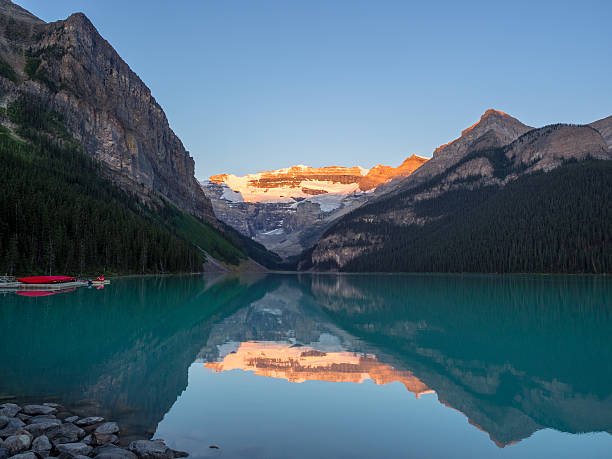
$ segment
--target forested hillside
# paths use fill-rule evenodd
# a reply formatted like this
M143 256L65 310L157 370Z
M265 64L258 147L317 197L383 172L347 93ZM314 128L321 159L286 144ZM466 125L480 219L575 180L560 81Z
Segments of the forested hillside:
M141 199L122 190L110 181L104 165L91 158L66 130L59 115L43 109L35 98L21 97L2 112L3 124L17 126L13 133L3 127L0 136L0 181L3 185L0 195L0 272L4 274L47 273L91 274L96 273L148 273L200 271L205 258L201 248L224 262L236 264L247 257L246 253L229 242L218 230L162 199L151 199L146 206Z
M499 272L612 273L612 161L585 160L581 162L571 161L548 173L538 173L524 176L502 188L494 186L470 190L466 189L447 192L436 198L421 201L414 207L418 217L426 217L429 222L424 225L399 226L387 221L380 221L375 224L357 220L342 223L346 228L336 227L334 231L368 231L372 237L379 237L382 242L376 251L364 253L344 266L342 271L472 272Z

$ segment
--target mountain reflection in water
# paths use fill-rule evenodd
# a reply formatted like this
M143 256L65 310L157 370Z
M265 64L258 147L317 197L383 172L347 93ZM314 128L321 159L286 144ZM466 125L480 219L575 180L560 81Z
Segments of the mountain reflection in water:
M0 298L0 319L4 332L0 337L0 395L6 400L58 400L84 414L100 414L120 422L124 431L136 435L153 434L165 415L169 420L179 401L193 389L187 372L194 363L218 374L242 369L256 375L298 383L328 382L389 384L397 382L416 395L434 392L440 403L464 414L472 425L486 432L499 448L519 442L541 429L550 428L567 433L612 432L612 280L604 277L520 276L417 276L273 275L211 276L120 279L102 291L79 290L70 294L31 299L8 294ZM218 393L209 395L228 399L229 394ZM231 412L240 414L240 406L233 406Z

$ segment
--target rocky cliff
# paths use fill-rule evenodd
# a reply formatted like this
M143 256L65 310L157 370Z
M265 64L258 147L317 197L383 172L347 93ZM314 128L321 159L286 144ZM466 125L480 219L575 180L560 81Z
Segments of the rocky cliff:
M312 246L325 229L336 219L368 201L377 187L392 180L408 176L428 160L413 154L397 167L378 165L368 170L360 167L329 167L315 168L301 165L273 171L265 171L240 177L230 174L215 175L202 184L204 192L211 200L217 217L243 234L254 239L284 257L295 255Z
M0 106L4 107L20 97L35 98L45 109L57 112L71 135L81 143L89 154L107 166L114 181L124 188L146 200L153 199L161 195L188 211L210 222L215 222L212 206L194 177L194 161L169 126L166 116L149 89L121 58L109 43L103 39L85 15L77 13L62 21L47 24L8 0L0 0L0 55L3 71L0 80ZM2 122L10 128L11 123Z
M378 195L365 206L339 220L317 243L312 253L307 255L302 264L304 268L313 266L317 269L341 269L353 260L366 254L374 254L395 238L393 228L419 228L461 209L455 206L465 205L458 197L462 193L484 190L500 189L526 175L538 172L548 172L572 160L597 159L611 159L612 155L601 132L607 133L608 119L595 123L599 130L592 126L552 125L537 129L532 129L506 114L489 109L476 124L465 130L459 138L437 149L434 153L433 158L405 179L394 182L377 190ZM433 200L442 196L453 196L446 204Z

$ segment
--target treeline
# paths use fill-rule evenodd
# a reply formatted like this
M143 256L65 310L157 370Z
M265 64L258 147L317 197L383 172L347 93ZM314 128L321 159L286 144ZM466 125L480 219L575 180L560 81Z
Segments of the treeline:
M105 177L101 165L94 161L70 138L57 115L42 109L35 101L22 98L13 103L3 115L19 125L17 132L25 141L16 138L3 127L0 133L0 274L61 273L81 275L104 273L146 273L199 271L205 258L199 249L162 223L156 210L143 205L137 198L121 190Z
M371 223L350 221L345 228L382 237L383 243L380 249L360 256L343 267L342 271L471 272L512 273L517 272L580 273L612 273L612 161L589 161L568 163L548 173L527 175L501 188L486 188L473 191L448 192L439 197L419 203L415 208L418 215L438 218L423 226L400 227L384 221ZM385 202L386 207L392 206L392 202Z

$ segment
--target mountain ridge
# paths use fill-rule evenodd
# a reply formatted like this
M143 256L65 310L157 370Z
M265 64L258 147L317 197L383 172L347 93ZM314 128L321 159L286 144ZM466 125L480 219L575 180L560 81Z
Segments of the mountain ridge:
M74 13L64 20L46 23L7 0L0 4L0 27L2 39L0 57L15 69L17 80L0 79L0 103L4 106L24 94L36 98L48 109L61 114L68 129L92 156L106 164L115 182L123 188L139 195L142 200L148 200L158 193L213 225L216 224L211 204L202 192L194 176L194 161L170 127L166 116L146 85L113 48L99 33L96 28L83 13Z
M432 159L408 177L391 183L375 198L363 206L340 219L324 234L311 251L303 254L300 269L341 269L349 265L351 270L358 266L353 260L367 256L372 262L378 252L389 245L405 229L412 228L416 230L461 209L468 201L477 206L479 201L488 198L484 190L499 190L523 176L551 171L571 161L582 161L590 159L609 160L612 156L604 139L599 131L588 125L583 126L560 124L533 129L506 114L488 110L478 123L463 131L462 136L437 149ZM420 211L427 202L440 202L429 206L430 214ZM440 201L443 196L461 196L461 200ZM409 242L408 234L401 236L404 244ZM400 258L402 252L396 246L394 254ZM376 271L385 267L377 263ZM572 218L567 214L562 218Z

